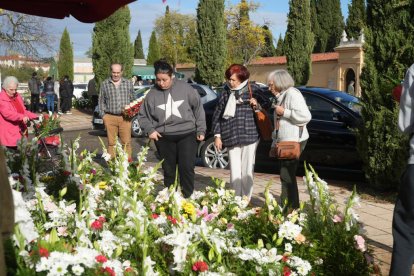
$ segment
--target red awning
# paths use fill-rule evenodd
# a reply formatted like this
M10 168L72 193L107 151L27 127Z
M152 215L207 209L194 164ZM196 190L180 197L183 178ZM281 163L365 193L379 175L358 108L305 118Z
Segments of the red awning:
M62 19L71 15L78 20L85 23L93 23L105 19L118 9L123 6L135 1L137 0L59 0L2 0L0 3L0 8L3 9L38 16Z

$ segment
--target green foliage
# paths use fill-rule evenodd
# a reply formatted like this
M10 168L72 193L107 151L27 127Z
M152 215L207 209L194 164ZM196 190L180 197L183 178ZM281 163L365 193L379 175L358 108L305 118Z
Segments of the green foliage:
M238 5L230 6L225 12L227 24L227 64L238 63L247 65L255 58L256 58L265 46L265 39L263 29L259 26L251 21L249 17L249 12L253 12L257 9L258 5L252 1L248 3L245 1L241 1Z
M346 29L345 29L348 36L348 38L358 38L361 32L364 28L366 24L366 12L365 1L363 0L352 0L351 4L348 5L348 17L346 21Z
M62 35L60 43L59 58L57 63L58 75L62 77L66 75L70 78L69 79L73 80L74 74L73 48L71 43L69 34L66 28L65 28Z
M372 0L367 2L367 24L364 66L361 76L362 100L363 105L362 114L364 123L357 131L357 147L363 160L365 173L369 183L372 187L384 190L397 189L400 176L405 166L408 151L407 138L399 132L397 127L398 113L398 105L392 100L391 93L395 83L402 79L406 70L414 59L414 46L412 42L414 38L414 26L410 16L413 10L413 4L404 3L400 4L381 0L376 1Z
M334 47L338 46L342 33L344 29L344 25L343 18L340 5L340 0L316 0L316 15L318 22L318 28L313 30L315 35L316 41L314 52L318 53L329 52L333 52Z
M260 54L261 57L271 57L275 56L276 49L273 43L273 36L267 25L262 26L263 30L265 42L264 48L262 50Z
M170 11L168 6L167 6L164 17L159 17L155 23L155 29L161 46L160 51L161 57L165 58L175 68L177 63L193 62L191 52L194 47L193 40L196 36L195 32L196 28L196 21L194 16L181 14L175 11Z
M142 40L141 36L141 32L140 29L134 43L134 58L137 59L145 59L145 55L144 54Z
M198 43L196 59L196 63L195 80L200 83L207 84L211 86L217 86L223 82L223 73L225 69L226 43L226 33L224 19L224 0L200 0L197 10L197 38Z
M3 81L5 77L10 76L15 76L19 81L19 82L23 83L24 81L26 84L31 77L31 76L34 71L33 68L28 67L24 66L19 68L9 67L4 66L0 66L1 75L2 81Z
M280 33L279 37L275 51L275 56L283 56L284 54L284 41Z
M302 1L300 0L291 0L288 17L288 24L284 44L284 48L287 60L287 68L294 79L296 84L301 85L305 85L310 77L311 71L311 55L314 43L314 36L311 30L310 19L310 4L309 0Z
M123 77L129 78L131 75L133 63L133 54L134 56L133 46L130 41L129 28L130 20L131 20L129 7L125 6L118 10L109 17L96 23L94 29L92 45L93 53L92 59L94 72L98 89L99 89L100 83L110 75L110 65L113 63L119 63L123 65Z
M152 31L149 43L148 53L147 60L147 64L151 65L155 63L154 62L160 59L160 52L155 31Z

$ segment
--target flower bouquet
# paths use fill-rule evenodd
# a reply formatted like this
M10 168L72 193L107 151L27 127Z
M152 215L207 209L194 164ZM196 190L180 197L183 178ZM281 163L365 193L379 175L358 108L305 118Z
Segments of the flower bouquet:
M36 129L37 135L41 138L45 137L45 142L48 144L59 145L60 143L60 137L57 135L49 135L50 131L55 129L61 127L59 116L57 114L53 114L49 113L50 114L40 115L38 121L32 126Z
M143 95L143 96L130 103L131 104L127 105L122 113L122 116L127 120L132 120L133 117L137 115L139 111L144 99L146 94Z

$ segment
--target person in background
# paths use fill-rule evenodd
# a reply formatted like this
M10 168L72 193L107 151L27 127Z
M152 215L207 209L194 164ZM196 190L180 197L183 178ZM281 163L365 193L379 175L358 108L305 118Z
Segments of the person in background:
M121 143L126 150L131 161L132 160L131 137L131 122L123 118L122 113L127 106L133 101L133 94L134 90L131 80L122 77L123 71L122 64L114 63L110 66L111 72L111 77L105 80L101 83L99 95L99 111L107 131L108 143L108 154L115 158L115 153L114 148L117 136L119 136Z
M0 95L0 145L13 148L17 147L17 143L23 136L27 136L27 122L31 119L35 119L39 116L27 110L26 111L22 98L17 91L19 83L17 79L13 76L7 76L3 82L3 89Z
M394 210L392 227L393 239L393 248L390 272L390 276L407 276L411 275L414 258L414 134L414 112L413 108L414 98L414 64L412 64L406 73L402 88L402 92L400 100L400 106L398 124L400 131L410 136L409 149L409 156L406 169L402 176L397 199Z
M74 88L72 83L68 75L65 75L62 82L61 80L60 89L59 87L60 98L62 102L61 107L61 112L65 114L71 114L72 100L73 92Z
M355 81L353 80L351 80L347 88L347 93L354 96L355 94L355 86L354 88Z
M156 84L148 93L139 112L138 119L141 126L150 139L154 141L158 152L163 161L162 166L164 173L164 183L167 188L175 183L176 179L176 169L178 164L179 181L182 193L185 198L190 197L194 190L194 170L196 158L197 146L197 140L201 141L204 140L206 129L205 115L199 94L188 84L173 77L173 67L164 60L158 60L154 64L156 79Z
M95 108L98 104L98 97L99 99L98 92L96 86L96 77L95 77L90 80L89 80L87 88L87 94L91 101L92 109L93 112Z
M8 178L9 175L7 169L5 155L3 149L0 149L0 212L0 276L6 275L6 266L3 245L4 241L11 237L14 227L14 210L13 197L11 187Z
M246 196L250 202L253 189L253 176L256 150L260 139L254 113L256 109L269 108L271 104L269 100L263 95L262 91L258 85L254 83L249 83L249 78L250 74L245 66L238 64L233 64L226 70L225 75L227 82L213 115L212 124L212 128L215 138L214 143L217 151L221 151L223 146L228 147L230 168L230 182L231 186L235 191L235 195L242 197ZM252 92L249 91L249 85Z
M44 81L44 85L43 92L45 93L46 97L46 102L47 110L50 112L54 113L54 108L55 106L54 101L55 97L54 86L54 82L52 79L52 77L48 76L46 80Z
M40 90L41 82L37 76L37 73L33 71L31 79L28 82L28 86L31 96L31 103L30 110L33 112L39 112L39 102Z
M62 114L60 106L61 106L60 99L60 94L59 90L60 88L60 84L58 80L56 78L55 80L53 75L54 82L54 92L57 98L57 106L56 106L58 114Z
M274 110L274 118L278 118L279 124L279 131L275 129L272 136L273 140L271 147L270 156L275 158L274 148L276 143L282 141L299 141L301 153L306 145L309 134L305 125L311 120L311 114L305 100L300 91L294 87L294 81L290 74L285 70L275 70L268 75L268 85L270 90L277 100ZM299 160L280 160L280 178L282 186L281 201L283 207L287 201L287 206L294 209L299 208L299 195L296 177L296 173Z

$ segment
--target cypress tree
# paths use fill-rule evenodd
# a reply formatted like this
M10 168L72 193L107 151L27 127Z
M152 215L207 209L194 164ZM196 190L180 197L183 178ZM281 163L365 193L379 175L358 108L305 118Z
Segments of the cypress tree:
M311 30L310 19L310 0L290 0L289 5L288 24L285 39L285 52L287 60L287 68L294 79L296 84L305 85L310 77L311 69L311 55L314 44L314 36Z
M142 40L141 36L141 32L140 29L134 43L134 58L137 59L145 59L145 55L144 54Z
M402 172L405 166L408 149L407 137L399 132L397 128L398 104L393 101L391 95L392 88L403 78L405 72L414 59L414 24L411 18L413 11L413 1L396 3L385 0L367 0L367 21L366 42L364 46L364 66L361 76L362 100L363 106L362 111L363 123L357 133L357 147L362 159L365 174L370 185L380 189L396 189Z
M225 68L226 52L226 31L224 19L224 0L200 0L197 9L197 29L198 33L197 40L196 62L195 81L212 86L216 86L222 83L223 79L223 73Z
M110 65L113 63L118 63L123 65L123 77L129 78L131 75L133 63L134 51L132 43L130 41L129 26L131 17L128 6L124 6L107 18L95 24L92 43L93 53L92 60L94 73L97 80L97 85L100 86L100 83L110 75Z
M280 33L279 37L275 51L275 56L284 56L284 41Z
M265 26L262 26L264 37L265 44L260 54L261 57L271 57L275 56L275 47L273 43L273 36L267 25L263 25Z
M153 65L155 61L159 60L160 59L160 55L159 46L157 40L155 31L152 31L150 39L149 44L147 59L147 64Z
M316 11L319 29L316 34L316 38L317 42L315 47L314 52L332 52L335 47L339 44L344 27L343 17L340 5L340 0L316 0Z
M358 38L361 33L361 31L364 27L366 23L366 13L365 0L352 0L351 4L348 5L348 17L346 21L346 32L348 36L348 38Z
M317 51L320 47L320 41L318 38L320 35L320 30L317 13L316 6L317 0L310 0L310 10L311 18L310 16L311 22L311 28L315 38L315 43L314 47L313 52L317 52Z
M60 42L59 59L57 65L58 71L58 75L62 77L66 75L72 80L73 80L74 74L74 72L73 48L71 43L69 34L66 28L65 28L62 34L62 36ZM57 76L54 77L57 78Z

